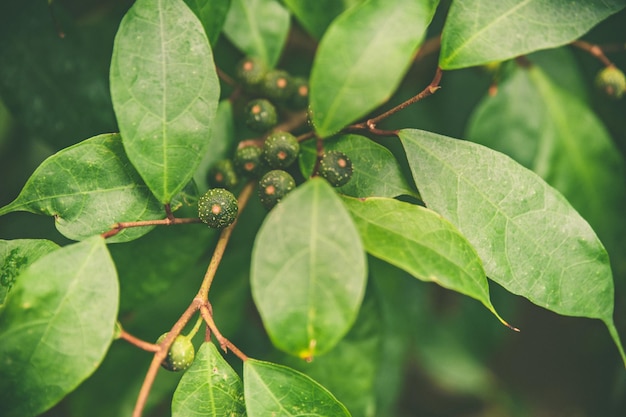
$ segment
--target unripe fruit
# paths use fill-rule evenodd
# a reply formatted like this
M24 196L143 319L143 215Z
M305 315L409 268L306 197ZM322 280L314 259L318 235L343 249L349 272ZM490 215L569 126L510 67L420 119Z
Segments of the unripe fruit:
M246 175L253 178L259 177L263 169L262 154L262 149L257 146L251 145L249 146L245 146L236 150L233 162L236 170L243 175Z
M288 102L289 107L294 110L302 110L307 108L309 99L309 91L308 82L305 78L299 77L294 77L292 81L293 86L291 95Z
M626 90L626 76L620 69L614 66L608 66L599 72L596 78L596 86L608 96L617 99L621 98Z
M238 183L238 177L233 164L233 161L229 159L223 159L214 163L209 170L207 178L209 185L213 188L218 188L233 189Z
M292 164L296 159L300 150L300 146L296 138L288 132L274 132L266 138L263 147L263 158L271 168L285 168Z
M214 188L208 190L204 195L199 198L198 203L198 213L200 220L212 228L221 229L228 226L233 223L237 216L238 210L238 202L234 195L229 191L222 188Z
M187 369L193 362L195 355L195 349L190 339L183 335L178 335L175 339L170 348L165 359L161 364L162 367L171 371L179 371ZM158 338L156 343L159 344L164 340L168 333L164 333Z
M235 75L238 81L246 88L253 88L259 86L263 81L268 70L267 66L261 59L254 57L244 57L237 65L235 69Z
M342 152L334 150L325 153L320 161L319 171L319 175L328 181L332 186L339 187L345 185L351 179L353 172L353 168L351 160Z
M285 71L276 69L267 72L264 78L262 86L262 91L266 97L267 97L278 102L283 102L289 99L293 90L293 82L290 75Z
M258 193L260 200L264 207L268 210L272 209L282 198L295 188L296 184L295 181L291 175L285 171L281 170L273 170L268 172L260 179L259 184Z
M246 105L245 112L245 123L250 129L256 132L265 132L276 125L277 121L277 113L273 104L265 99L256 99L251 101Z

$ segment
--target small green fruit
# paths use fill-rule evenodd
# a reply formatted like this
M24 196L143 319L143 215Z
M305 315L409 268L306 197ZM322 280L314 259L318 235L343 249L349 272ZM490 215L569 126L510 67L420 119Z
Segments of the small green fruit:
M254 88L261 85L268 70L267 66L261 59L254 57L244 57L237 65L235 69L235 75L238 81L242 84L244 88Z
M291 96L293 89L293 82L288 72L276 69L268 71L264 78L262 86L262 91L266 97L277 102L285 102Z
M213 188L218 188L233 189L238 184L239 180L232 160L228 159L223 159L214 163L209 170L207 178L209 185Z
M176 336L176 338L170 348L166 357L161 365L164 368L171 371L181 371L187 369L193 362L195 355L195 349L190 339L183 335ZM159 344L164 340L168 333L164 333L158 338L156 343Z
M353 168L352 163L348 156L342 152L334 150L325 153L320 161L319 171L319 175L328 181L332 185L336 187L342 186L349 182L353 173Z
M265 99L256 99L251 101L246 105L245 112L245 123L250 129L256 132L265 132L275 126L277 122L277 114L276 109L272 103Z
M303 110L308 107L309 95L309 89L308 82L305 78L299 77L293 77L293 86L291 96L289 97L288 104L291 109L296 110Z
M214 188L208 190L204 195L199 198L198 203L198 213L200 220L212 228L221 229L226 227L233 223L237 216L238 210L238 202L234 195L229 191L222 188Z
M300 150L300 146L295 136L288 132L274 132L266 138L263 147L263 157L269 166L269 167L277 169L285 168L292 164L296 159Z
M596 82L596 86L608 96L619 100L626 91L626 76L620 69L614 66L609 66L600 71L597 76L595 82Z
M235 168L240 174L255 178L259 177L263 169L262 150L259 146L250 145L237 149L233 160Z
M281 170L273 170L268 172L260 179L259 184L258 193L260 200L264 207L268 210L272 209L282 198L295 188L296 184L295 181L291 175L285 171Z

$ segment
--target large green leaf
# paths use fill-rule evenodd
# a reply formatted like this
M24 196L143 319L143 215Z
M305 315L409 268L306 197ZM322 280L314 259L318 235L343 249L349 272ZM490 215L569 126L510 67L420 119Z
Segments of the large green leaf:
M246 409L248 417L265 417L269 416L286 417L306 416L315 417L328 417L351 416L345 407L325 388L309 377L288 367L252 359L244 361L244 386Z
M239 377L222 356L213 343L207 342L200 347L191 366L184 374L174 394L172 401L172 417L179 417L191 416L196 417L220 417L225 416L232 417L245 416L245 406L243 396L243 386Z
M116 35L110 73L111 92L114 107L127 155L150 189L161 203L168 203L191 179L207 148L212 121L216 112L219 95L219 86L210 46L201 23L182 0L138 0L126 14Z
M324 150L338 150L343 152L351 159L353 167L353 176L346 185L336 188L340 193L355 197L368 197L372 196L387 197L395 197L401 195L417 195L416 191L412 189L402 172L397 160L387 148L363 136L350 134L330 139L324 142ZM306 178L310 176L316 161L317 153L315 141L307 141L302 145L299 160L301 171Z
M620 226L626 205L626 190L624 162L605 128L585 102L555 84L540 67L535 65L527 69L518 69L499 86L498 94L492 97L485 97L472 117L468 132L469 138L484 145L505 153L535 172L563 194L607 243L622 240L624 230Z
M319 0L315 1L305 0L283 0L286 5L310 35L319 40L322 36L333 19L339 15L348 8L362 1L363 0Z
M452 3L443 29L441 51L439 64L444 69L452 69L473 66L507 59L539 50L560 46L575 40L583 35L598 23L626 6L626 0L588 0L577 2L566 0L519 0L505 1L477 0L470 2L456 0Z
M215 47L230 8L231 0L184 0L188 7L194 12L201 22L203 26L211 45Z
M57 249L58 245L52 241L40 239L18 239L14 240L0 240L0 308L3 305L8 292L10 291L22 270L42 256Z
M65 236L71 239L80 240L107 231L117 222L164 218L164 210L160 203L155 199L125 156L120 136L116 134L106 134L91 138L63 150L45 160L34 172L17 198L10 204L0 209L0 215L15 211L23 211L54 216L57 229ZM110 239L113 241L126 241L134 239L148 232L151 227L127 228Z
M328 183L320 178L314 178L294 190L269 213L257 235L252 255L251 278L253 296L269 335L276 347L289 353L306 358L329 351L346 333L356 318L364 292L366 280L366 267L365 256L358 232L342 202Z
M454 224L469 240L482 258L487 276L500 284L513 293L524 296L536 304L561 314L597 318L605 322L626 361L612 318L614 293L612 273L606 251L589 224L576 212L562 195L543 181L540 177L503 154L474 143L458 140L419 130L401 130L400 135L415 181L427 206L438 212Z
M118 287L115 268L102 237L96 236L86 240L54 251L40 258L28 267L17 279L16 285L10 293L4 310L0 316L0 399L0 414L6 417L25 417L38 415L52 406L73 390L97 368L112 340L118 304Z
M357 119L364 116L389 98L400 82L425 34L426 29L434 13L439 0L399 0L395 1L377 0L369 0L359 5L348 9L330 25L318 48L312 70L310 82L310 102L313 124L318 134L323 137L330 136Z
M449 222L433 211L423 207L387 198L375 198L361 199L345 198L344 202L351 213L368 253L404 270L420 280L434 282L444 287L477 299L499 319L506 324L498 315L490 300L488 284L481 261L475 250L463 235Z
M290 28L290 14L277 0L232 0L232 4L224 26L224 34L246 55L260 58L270 67L274 67L280 58Z

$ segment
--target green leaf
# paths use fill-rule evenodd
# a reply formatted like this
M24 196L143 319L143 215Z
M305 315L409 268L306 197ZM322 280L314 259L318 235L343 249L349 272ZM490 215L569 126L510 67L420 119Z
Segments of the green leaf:
M277 0L232 0L232 4L224 26L224 32L230 41L246 55L260 58L270 67L274 67L281 55L290 28L290 14Z
M109 230L114 223L121 222L164 218L164 209L151 194L125 155L120 136L116 134L106 134L91 138L58 152L42 162L29 179L19 195L12 203L0 209L0 215L15 211L26 211L55 217L55 224L60 233L71 239L80 240ZM127 228L110 239L111 243L133 240L150 231L151 227Z
M329 139L324 142L324 150L338 150L344 152L351 160L353 164L353 176L347 184L337 189L340 193L355 197L368 197L372 196L391 197L402 195L411 195L416 196L416 192L409 184L404 176L396 159L388 149L365 137L351 134ZM317 155L315 141L308 141L302 144L299 159L301 171L305 177L309 177L313 170Z
M350 7L361 2L363 0L319 0L315 1L305 0L284 0L285 4L295 16L308 33L314 38L320 40L322 36L331 22L344 11Z
M439 65L446 70L468 67L511 58L538 50L552 48L572 42L586 33L594 26L612 14L622 9L626 4L625 0L587 0L583 2L573 2L566 0L523 0L494 2L489 0L477 0L472 2L454 1L450 8L443 31Z
M194 180L202 193L210 187L207 180L209 170L214 163L221 159L231 157L235 143L234 132L233 105L229 100L224 100L219 103L215 120L213 124L209 141L209 146L202 159L194 175Z
M346 334L356 318L365 289L366 279L366 262L361 242L357 231L340 199L328 183L320 178L314 178L294 190L269 213L257 235L252 255L251 276L252 293L268 333L277 348L306 359L328 351Z
M288 367L252 359L244 361L244 386L246 409L248 417L264 417L268 416L287 417L305 416L316 417L328 417L351 416L346 409L329 391L309 377Z
M52 241L40 239L18 239L16 240L0 240L0 308L3 306L8 292L12 289L19 274L29 265L42 256L59 248L59 246Z
M209 40L211 46L215 47L227 16L231 4L231 0L184 0L187 5L196 15L202 24Z
M626 364L626 359L612 319L614 290L611 270L607 253L591 227L571 206L564 197L535 174L503 154L477 144L418 130L401 130L400 135L414 178L426 205L448 219L463 233L476 249L482 260L488 277L499 283L511 292L525 297L536 304L563 315L581 316L601 319L605 322Z
M7 417L25 417L38 415L51 407L73 390L96 369L102 360L112 340L118 305L118 287L115 268L102 237L96 236L87 240L61 248L41 257L27 268L19 277L7 300L6 308L0 317L0 400L0 414Z
M208 146L208 140L219 97L219 83L216 73L211 50L204 30L197 18L181 0L138 0L126 14L116 35L110 73L111 92L114 107L127 155L150 189L161 203L168 203L190 181Z
M245 416L245 406L243 396L243 386L239 377L221 355L213 343L207 341L199 349L191 366L184 374L174 394L172 401L172 417L192 416L197 417Z
M621 241L624 233L621 225L626 202L626 185L623 180L626 171L623 160L604 126L584 101L558 86L549 78L542 68L535 65L527 69L519 69L499 85L498 94L493 97L485 97L472 117L468 133L469 138L479 143L507 154L526 167L532 170L563 194L570 202L589 222L606 244ZM615 246L622 247L618 242Z
M482 263L475 250L463 235L449 222L433 211L420 206L386 198L377 198L359 199L345 198L344 202L351 213L368 253L404 270L420 280L434 282L441 286L469 296L479 301L503 323L510 327L497 313L490 300L488 283L483 268Z
M439 0L401 0L395 1L369 0L361 4L347 10L331 24L319 45L312 70L310 81L310 103L313 124L318 135L325 137L330 136L357 119L364 116L389 98L400 82L425 34L426 29L434 13Z

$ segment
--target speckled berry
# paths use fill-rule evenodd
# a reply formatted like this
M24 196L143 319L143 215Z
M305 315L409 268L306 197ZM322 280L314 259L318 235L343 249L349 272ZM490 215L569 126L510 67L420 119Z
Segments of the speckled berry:
M242 84L244 88L253 89L261 85L265 78L268 69L265 63L261 59L254 57L244 57L236 66L235 71L235 75L238 81Z
M309 89L308 82L305 78L299 77L294 77L292 80L292 91L288 101L289 108L293 110L303 110L307 108L309 99Z
M254 99L247 104L244 111L245 115L245 123L253 131L262 133L267 131L276 125L278 119L275 106L269 101L265 99Z
M270 210L279 202L291 191L296 187L295 181L291 175L285 171L281 170L271 170L264 175L259 181L258 194L261 202L266 209Z
M351 179L353 172L353 168L352 163L348 156L342 152L334 150L325 153L320 160L319 175L328 181L332 186L339 187L345 185Z
M221 229L228 226L233 223L236 218L238 211L238 205L237 200L231 192L222 188L214 188L208 190L204 195L199 198L198 203L198 213L200 220L212 228Z
M595 82L597 87L609 97L617 99L621 98L626 91L626 76L620 69L614 66L609 66L600 71L597 76Z
M213 188L218 188L233 189L238 184L239 180L232 160L228 159L223 159L214 163L209 170L207 177L209 185Z
M277 102L284 102L290 98L293 90L293 82L289 73L283 70L274 69L267 72L265 75L262 85L262 91L265 96Z
M187 369L193 362L195 355L195 349L190 339L183 335L178 335L172 344L164 360L161 365L164 368L171 371L181 371ZM168 333L164 333L158 338L156 343L159 344L164 340Z
M288 132L274 132L267 137L263 146L263 157L269 167L277 169L285 168L292 164L296 160L300 150L300 146L295 136Z
M260 147L253 145L249 145L237 149L233 161L235 168L240 174L253 178L259 177L263 170L262 151Z

